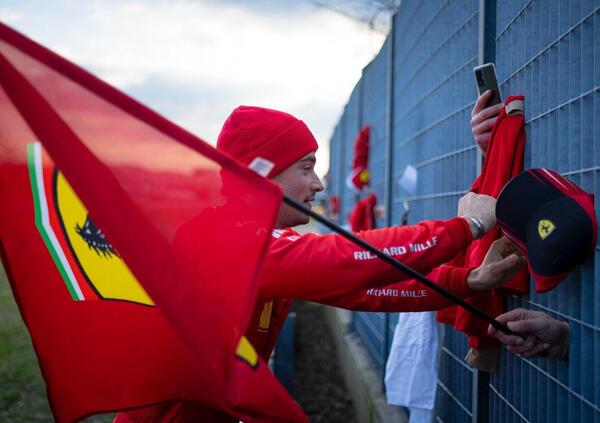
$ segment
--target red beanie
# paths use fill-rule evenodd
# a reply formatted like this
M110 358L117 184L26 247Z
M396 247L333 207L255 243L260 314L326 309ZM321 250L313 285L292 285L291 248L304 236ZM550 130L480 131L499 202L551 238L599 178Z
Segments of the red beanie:
M318 146L314 137L304 122L286 113L266 108L247 106L239 106L231 114L225 122L217 140L217 148L266 177L272 178L306 155L317 150Z

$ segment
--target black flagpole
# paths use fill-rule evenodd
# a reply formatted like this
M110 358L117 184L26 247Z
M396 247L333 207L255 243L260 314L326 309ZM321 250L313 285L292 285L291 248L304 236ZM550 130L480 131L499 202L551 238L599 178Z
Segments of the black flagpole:
M505 325L496 320L483 311L443 288L411 268L388 255L362 239L357 237L353 234L326 218L305 207L300 203L284 194L283 200L285 203L299 211L310 216L327 227L348 239L357 245L372 253L382 260L427 286L441 295L491 324L495 328L507 334L522 337L522 335L512 331Z

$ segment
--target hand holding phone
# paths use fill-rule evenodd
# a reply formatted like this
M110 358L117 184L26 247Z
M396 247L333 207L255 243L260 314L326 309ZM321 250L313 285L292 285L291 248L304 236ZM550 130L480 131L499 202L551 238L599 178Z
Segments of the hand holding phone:
M473 136L485 157L488 148L491 131L496 120L503 107L494 67L493 63L489 63L474 68L474 72L479 93L479 97L476 102L472 111L470 124Z
M486 63L473 69L474 72L478 90L480 96L488 90L492 90L492 95L486 104L487 107L502 103L502 99L501 97L494 65L493 63Z

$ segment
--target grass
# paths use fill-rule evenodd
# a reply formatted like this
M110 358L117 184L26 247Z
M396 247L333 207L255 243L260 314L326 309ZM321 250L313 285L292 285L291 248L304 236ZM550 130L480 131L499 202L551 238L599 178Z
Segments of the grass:
M29 334L21 318L4 271L0 265L0 422L7 423L52 422L53 418L46 397L46 387L40 371L35 353L32 346ZM88 423L107 423L112 421L114 414L107 414L84 419Z

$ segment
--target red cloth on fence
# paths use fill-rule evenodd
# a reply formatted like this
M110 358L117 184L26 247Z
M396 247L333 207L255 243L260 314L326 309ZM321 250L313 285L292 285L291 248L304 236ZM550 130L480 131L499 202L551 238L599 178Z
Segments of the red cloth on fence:
M357 202L349 217L349 223L353 232L356 232L373 229L375 226L375 211L374 211L377 201L376 194L372 193L361 200Z
M472 186L471 191L482 194L486 194L497 198L504 185L523 170L523 156L525 139L524 116L521 112L507 115L506 109L513 101L524 102L524 96L510 96L507 101L492 130L488 150L481 173ZM461 308L454 306L438 312L437 320L443 323L454 325L456 329L469 335L469 346L479 349L494 347L498 345L495 339L487 336L488 323ZM494 317L503 312L503 296L509 293L523 294L529 291L528 283L529 279L525 266L511 281L502 288L478 294L470 297L466 301L482 309ZM498 227L487 233L482 239L473 242L464 253L452 260L449 264L459 267L479 267L493 241L502 236Z
M368 168L370 141L370 126L366 125L360 131L354 143L354 154L353 158L352 171L348 177L347 182L348 187L360 191L370 184L370 174Z
M332 219L337 220L339 216L340 208L340 200L339 196L335 195L331 195L329 198L328 216Z

